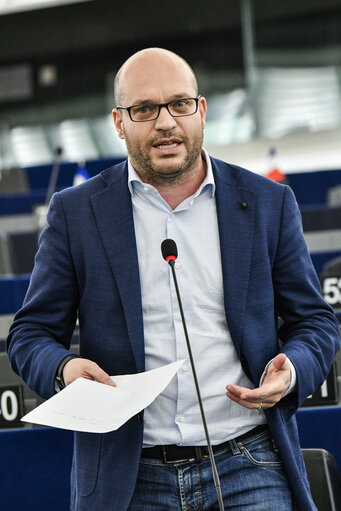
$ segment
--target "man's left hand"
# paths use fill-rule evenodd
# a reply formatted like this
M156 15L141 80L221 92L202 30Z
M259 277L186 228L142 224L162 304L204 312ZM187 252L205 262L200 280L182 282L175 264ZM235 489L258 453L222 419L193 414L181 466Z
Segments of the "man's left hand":
M290 377L291 375L290 366L285 354L278 354L269 365L266 375L260 387L254 389L250 389L231 384L226 386L227 391L226 394L231 400L245 407L258 410L273 407L283 396L289 387L290 385Z

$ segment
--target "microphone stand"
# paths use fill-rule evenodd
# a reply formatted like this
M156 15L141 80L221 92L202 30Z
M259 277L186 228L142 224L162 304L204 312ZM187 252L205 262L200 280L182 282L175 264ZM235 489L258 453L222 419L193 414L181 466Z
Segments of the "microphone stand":
M38 229L39 234L43 230L46 225L47 221L47 213L50 201L53 194L55 190L59 174L61 162L62 148L56 148L54 155L54 159L51 173L49 181L46 195L44 204L36 205L34 211L37 219Z
M48 186L48 188L45 200L45 207L47 208L49 204L51 198L55 190L59 174L61 162L62 149L58 147L55 151L55 157Z
M221 486L218 472L216 466L213 452L210 441L206 420L201 397L198 381L196 373L195 366L188 334L178 286L175 269L174 267L175 263L175 259L171 259L167 261L171 268L176 291L177 298L181 317L191 366L196 390L203 424L212 468L214 482L217 494L218 501L219 505L219 511L225 511L221 490Z

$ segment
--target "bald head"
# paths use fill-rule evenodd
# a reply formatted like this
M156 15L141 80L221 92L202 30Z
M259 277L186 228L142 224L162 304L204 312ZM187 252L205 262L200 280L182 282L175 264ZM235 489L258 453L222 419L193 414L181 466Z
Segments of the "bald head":
M129 86L129 78L134 74L136 87L143 80L144 76L153 74L157 76L165 70L176 69L178 73L181 73L184 77L188 79L190 85L193 90L193 95L197 97L198 91L198 87L195 75L190 65L181 57L175 53L165 49L159 48L146 48L132 55L121 67L116 75L114 84L115 98L116 105L124 105Z

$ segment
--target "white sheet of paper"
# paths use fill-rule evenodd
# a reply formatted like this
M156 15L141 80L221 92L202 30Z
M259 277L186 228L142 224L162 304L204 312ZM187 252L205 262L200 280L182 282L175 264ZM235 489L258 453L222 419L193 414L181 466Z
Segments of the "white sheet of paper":
M104 433L116 430L132 417L151 404L154 400L167 386L185 361L181 360L146 372L129 375L111 376L117 387L111 386L82 378L77 379L60 392L24 416L21 420L27 422L77 431L100 433Z

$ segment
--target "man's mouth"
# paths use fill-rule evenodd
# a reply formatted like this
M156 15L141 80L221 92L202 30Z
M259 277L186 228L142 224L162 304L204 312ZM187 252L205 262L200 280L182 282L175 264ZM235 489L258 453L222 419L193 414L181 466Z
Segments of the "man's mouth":
M161 150L166 150L173 149L179 146L182 142L181 140L161 140L153 144L153 147L158 149Z
M169 143L167 144L160 144L156 145L157 148L162 149L169 149L177 147L180 144L178 143Z

